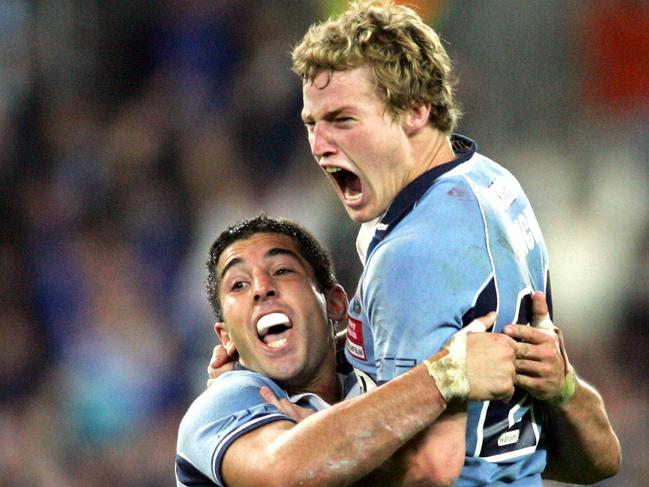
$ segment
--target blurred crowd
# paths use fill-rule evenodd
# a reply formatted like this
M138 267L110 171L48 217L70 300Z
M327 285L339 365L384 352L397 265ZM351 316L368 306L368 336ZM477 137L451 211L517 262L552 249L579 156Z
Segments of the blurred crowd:
M300 220L330 247L342 282L350 295L361 270L353 249L356 229L311 158L300 116L301 83L290 70L290 49L311 23L345 7L345 0L196 0L184 1L0 0L0 486L172 486L177 426L185 410L205 386L207 362L216 339L204 290L206 254L211 242L226 225L261 212ZM649 477L649 387L649 217L649 3L644 0L604 0L600 2L425 0L411 2L443 36L459 76L458 94L466 113L459 131L477 140L481 152L513 170L526 188L549 242L556 320L563 329L574 366L600 389L623 445L623 471L605 486L642 486Z

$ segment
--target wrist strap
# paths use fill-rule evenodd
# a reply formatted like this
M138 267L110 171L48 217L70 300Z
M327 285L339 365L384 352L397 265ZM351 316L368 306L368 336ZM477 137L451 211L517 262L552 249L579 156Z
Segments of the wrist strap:
M570 368L565 377L564 384L561 391L556 397L547 401L550 405L555 406L559 406L564 404L572 398L575 393L576 389L576 376L574 370Z
M438 389L447 403L453 400L465 400L469 393L470 387L466 370L466 333L458 333L450 339L440 353L428 359L423 361L427 369L428 373L435 381Z

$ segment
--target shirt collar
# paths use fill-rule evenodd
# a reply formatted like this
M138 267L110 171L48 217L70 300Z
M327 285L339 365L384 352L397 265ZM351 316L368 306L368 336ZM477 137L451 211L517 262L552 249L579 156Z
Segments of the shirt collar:
M449 162L434 167L419 176L402 189L389 206L385 214L371 221L362 224L356 242L357 251L362 263L365 263L367 256L380 241L413 209L415 205L437 178L450 171L462 163L467 161L477 152L477 144L467 137L458 134L452 135L450 139L456 158Z

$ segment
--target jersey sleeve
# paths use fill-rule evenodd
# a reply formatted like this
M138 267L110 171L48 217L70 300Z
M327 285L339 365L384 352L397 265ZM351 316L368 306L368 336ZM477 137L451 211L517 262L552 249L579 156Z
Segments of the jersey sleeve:
M223 375L191 405L180 425L178 439L176 461L177 485L225 485L221 477L221 464L227 448L241 436L255 429L275 421L283 420L294 422L291 418L280 411L274 406L264 401L259 392L261 386L270 387L277 397L287 397L286 393L272 381L258 374L247 371L234 371Z
M476 300L492 275L492 267L485 241L484 224L479 204L469 186L460 177L434 186L432 191L420 203L376 249L370 257L364 281L368 285L364 290L367 315L372 327L378 382L382 383L405 371L437 352L453 333L463 327L463 317L475 304Z

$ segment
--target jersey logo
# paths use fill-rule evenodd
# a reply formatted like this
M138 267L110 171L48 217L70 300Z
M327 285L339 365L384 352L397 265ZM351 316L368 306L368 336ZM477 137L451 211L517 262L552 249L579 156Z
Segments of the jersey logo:
M348 315L347 340L346 345L349 352L352 356L360 360L364 361L368 360L363 341L363 337L362 322Z
M501 209L505 211L512 206L517 197L515 192L512 188L508 187L504 181L500 179L494 179L488 187L496 196L501 206Z

